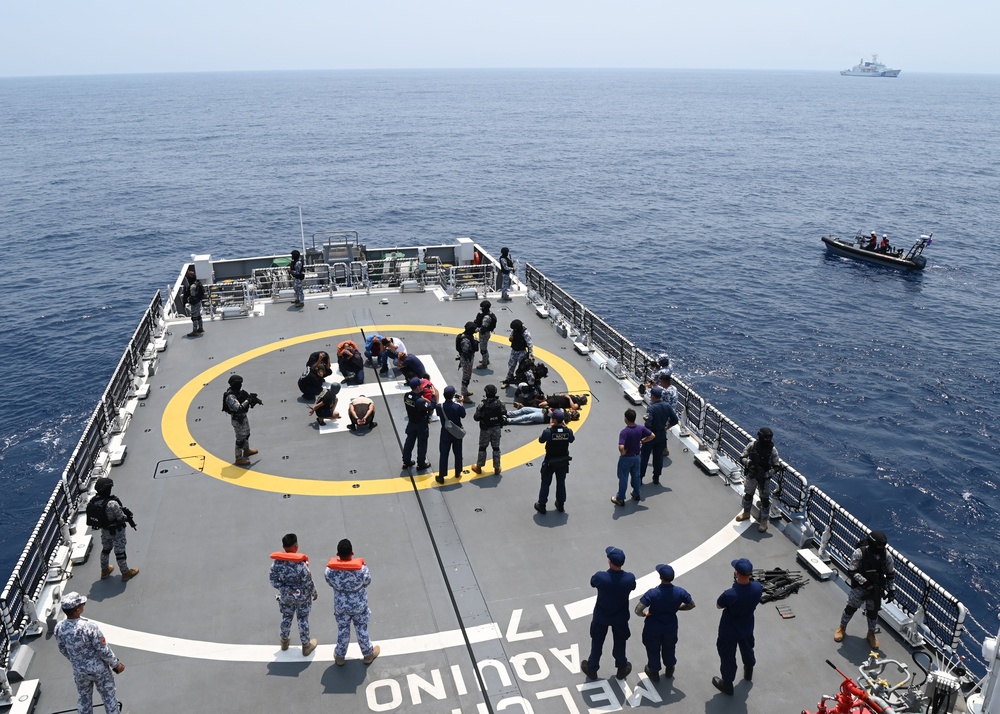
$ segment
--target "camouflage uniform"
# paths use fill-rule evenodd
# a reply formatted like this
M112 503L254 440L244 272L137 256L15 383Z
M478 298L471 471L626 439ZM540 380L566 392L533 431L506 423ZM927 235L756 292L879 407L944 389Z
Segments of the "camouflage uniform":
M232 416L231 423L235 432L235 454L237 459L245 458L249 449L250 428L247 413L250 407L249 401L239 401L244 393L228 391L225 396L227 407Z
M293 616L297 618L300 641L304 647L310 640L309 616L315 591L314 584L307 560L300 562L275 559L271 566L270 575L270 585L279 590L278 601L281 618L279 634L282 640L288 640Z
M460 347L459 354L459 368L462 374L461 383L461 393L463 398L467 397L471 394L469 387L472 378L475 356L476 353L473 347L472 337L473 333L469 332L462 335L459 340Z
M363 656L367 658L373 654L375 649L371 642L368 631L371 614L369 607L366 588L371 582L370 571L361 558L345 560L335 557L329 563L325 573L325 580L334 590L335 617L338 627L338 636L334 656L341 658L345 657L350 638L350 629L352 621L356 629L358 642Z
M500 443L503 427L506 422L507 416L506 408L496 396L487 396L476 409L473 419L480 423L479 446L476 465L477 469L481 469L486 463L486 451L488 444L492 449L493 464L495 472L499 473L501 468L501 454Z
M127 540L125 528L126 518L121 506L116 500L109 499L106 506L107 519L111 527L101 529L101 536L102 550L100 556L100 564L103 571L107 570L110 559L110 554L113 548L121 574L129 573L129 568L127 564L126 546Z
M105 712L112 714L119 712L120 708L116 695L114 678L111 669L118 666L119 660L111 649L97 625L88 619L80 618L62 620L56 625L55 636L59 651L70 660L73 667L74 678L79 694L77 709L79 714L93 714L93 689L95 685L103 700Z

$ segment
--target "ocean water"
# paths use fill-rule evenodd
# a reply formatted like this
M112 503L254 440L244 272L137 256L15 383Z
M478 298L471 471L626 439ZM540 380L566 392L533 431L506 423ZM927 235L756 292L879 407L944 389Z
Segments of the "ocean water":
M221 257L288 251L299 244L298 205L307 231L355 228L369 245L439 243L467 234L496 252L505 244L520 261L531 261L644 347L670 353L682 378L745 427L772 426L780 454L965 601L980 622L993 631L1000 583L1000 474L997 281L992 252L1000 223L1000 76L912 75L875 82L828 73L693 71L501 71L497 70L154 75L0 80L0 242L7 259L0 288L0 577L5 581L153 291L173 280L182 262L195 252ZM934 232L925 272L911 275L825 255L819 236L874 229L907 248L920 233Z

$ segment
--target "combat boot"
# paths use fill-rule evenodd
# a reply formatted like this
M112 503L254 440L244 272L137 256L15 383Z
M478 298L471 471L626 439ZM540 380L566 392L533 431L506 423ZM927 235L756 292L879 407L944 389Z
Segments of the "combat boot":
M765 518L759 522L758 528L758 532L763 533L768 530L768 525L769 521Z
M101 569L101 579L107 579L116 567L112 564Z
M303 656L308 656L317 648L318 644L318 640L314 638L302 645L302 652Z
M380 646L376 645L371 653L363 658L364 664L369 665L379 656L380 652Z
M713 677L712 682L714 687L723 693L729 696L733 696L734 692L733 683L725 681L719 677Z
M258 450L254 449L245 449L244 452L244 456L252 456L258 454Z
M138 568L132 568L122 574L122 583L127 582L137 576L140 572Z
M869 629L867 633L867 640L871 648L877 650L879 649L879 642L875 630Z
M287 651L289 647L290 643L290 638L281 638L280 641L281 651Z
M737 514L735 518L736 522L741 522L750 519L750 510L744 510Z
M842 642L845 636L845 628L843 625L839 625L834 634L834 642Z
M244 457L242 457L235 460L235 464L242 466L247 466L251 464L250 460Z
M474 473L478 474L482 474L482 467L477 464L474 464L470 466L470 468Z

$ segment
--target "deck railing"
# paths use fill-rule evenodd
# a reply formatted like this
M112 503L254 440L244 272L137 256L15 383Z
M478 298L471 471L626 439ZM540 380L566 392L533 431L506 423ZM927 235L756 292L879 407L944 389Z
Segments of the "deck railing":
M155 293L89 421L65 469L0 596L0 667L7 667L12 649L32 620L27 601L37 600L62 540L64 531L71 525L92 479L108 458L105 449L130 396L131 383L164 313L160 292ZM896 564L896 605L935 647L946 654L963 656L971 672L985 673L985 663L979 658L979 643L968 630L971 619L962 603L896 549L890 549ZM846 570L856 544L870 529L784 461L781 470L770 482L773 499L783 516L802 525L804 537L839 567ZM577 336L616 361L630 380L644 382L654 362L653 358L528 263L525 268L525 282L533 298L546 304L554 318L568 325ZM683 425L716 460L736 465L751 435L675 376ZM490 259L481 265L435 270L434 281L444 287L458 288L468 284L496 290L498 266ZM381 260L375 271L370 260L359 274L377 285L389 285L405 279L396 256Z
M912 627L937 649L951 657L961 656L972 672L985 673L985 663L979 658L979 643L968 631L969 617L965 605L897 550L890 548L896 567L896 606L912 623ZM785 518L798 522L808 543L816 547L845 572L856 545L871 530L787 463L782 461L782 468L769 482L773 502ZM631 380L645 382L655 362L652 356L624 337L529 263L524 272L530 298L542 303L582 341L617 361ZM699 395L681 379L674 376L684 426L718 463L738 466L742 452L753 436ZM992 634L983 629L982 636Z
M158 291L149 304L107 385L106 389L91 415L77 444L0 596L0 667L7 668L12 650L33 620L32 614L27 601L36 602L45 584L50 568L62 566L56 559L57 551L66 544L63 535L69 532L93 478L107 461L106 448L115 430L121 427L122 411L129 399L139 365L154 336L162 314L161 296Z

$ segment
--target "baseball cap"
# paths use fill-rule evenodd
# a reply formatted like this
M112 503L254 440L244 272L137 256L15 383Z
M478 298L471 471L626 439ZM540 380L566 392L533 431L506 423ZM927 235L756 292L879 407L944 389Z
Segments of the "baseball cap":
M418 377L413 377L407 382L408 386L412 388L417 387L421 385L421 379Z
M556 408L550 412L550 418L558 422L565 422L565 411L560 408Z
M605 552L610 562L618 566L622 566L625 561L625 553L620 549L613 546L608 546Z
M657 397L661 397L664 391L662 387L657 385L652 387L650 391L652 395Z
M61 597L61 609L65 611L71 611L87 602L87 598L76 591L73 591Z
M655 567L657 572L663 580L672 581L675 576L675 572L671 565L667 564L660 564Z
M445 387L443 391L443 395L447 398L447 397L451 397L455 395L457 390L454 386L449 385Z
M753 569L753 565L747 558L740 558L739 559L733 560L731 564L737 573L746 576L752 575Z

